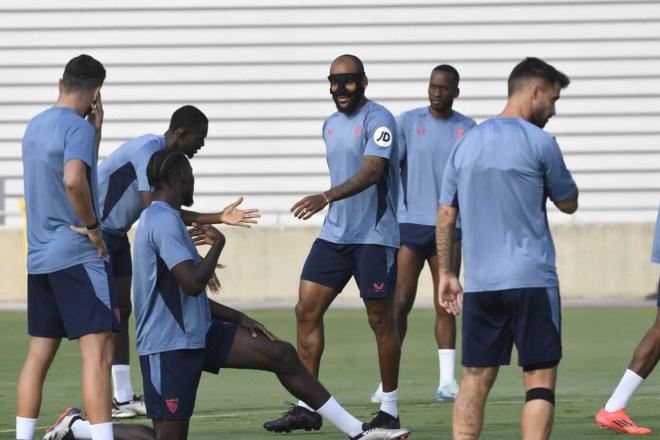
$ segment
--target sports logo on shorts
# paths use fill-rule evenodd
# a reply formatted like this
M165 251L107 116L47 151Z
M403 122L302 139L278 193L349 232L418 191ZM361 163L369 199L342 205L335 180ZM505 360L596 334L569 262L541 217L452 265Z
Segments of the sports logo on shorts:
M166 399L166 404L168 409L172 414L176 413L177 409L178 409L179 401L178 399Z
M374 292L380 293L384 292L384 289L385 285L382 281L381 283L373 283L373 286Z
M382 126L375 130L373 137L374 140L377 145L384 148L391 146L392 142L392 134L388 127Z

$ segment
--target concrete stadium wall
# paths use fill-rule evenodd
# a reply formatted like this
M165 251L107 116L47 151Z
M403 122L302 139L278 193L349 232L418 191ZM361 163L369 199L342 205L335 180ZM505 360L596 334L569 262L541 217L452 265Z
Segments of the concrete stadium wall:
M650 253L653 236L653 223L615 223L601 224L577 223L573 224L557 224L552 226L558 257L558 266L563 298L616 299L639 299L654 291L660 271L660 266L650 263ZM224 228L228 243L220 262L228 266L218 272L223 287L217 300L237 304L295 303L300 272L310 247L318 232L318 228L274 228L258 227L250 230ZM19 229L5 229L0 231L0 243L3 251L0 255L0 275L3 282L0 288L0 302L24 302L26 297L26 276L23 231ZM418 298L428 304L432 297L432 284L426 267L420 279ZM352 281L337 301L350 305L359 301L356 284Z

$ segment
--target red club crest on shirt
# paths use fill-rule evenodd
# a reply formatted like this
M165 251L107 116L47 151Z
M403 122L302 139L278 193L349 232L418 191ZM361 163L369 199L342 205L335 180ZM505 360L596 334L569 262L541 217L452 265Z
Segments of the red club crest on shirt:
M168 409L172 414L176 413L177 409L178 409L179 401L178 399L166 399L166 404Z
M363 126L361 125L357 125L355 128L354 133L355 131L355 136L357 137L361 136L363 128Z
M416 130L416 134L420 136L426 134L426 130L423 128L419 128Z
M327 134L328 136L332 136L334 132L334 129L332 128L328 128L327 130Z
M464 136L465 132L462 128L458 127L455 130L455 135L458 139L459 138L463 136Z

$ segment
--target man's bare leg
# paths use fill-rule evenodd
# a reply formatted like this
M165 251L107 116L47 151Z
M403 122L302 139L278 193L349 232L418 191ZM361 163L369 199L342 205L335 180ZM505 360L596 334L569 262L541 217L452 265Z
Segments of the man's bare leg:
M416 295L418 281L423 265L423 264L411 249L404 245L399 250L397 257L397 276L394 300L394 314L401 343L402 344L407 332L407 317L413 307Z
M42 393L44 381L49 368L58 350L61 340L57 339L37 337L30 337L27 355L18 380L16 400L17 404L16 413L18 417L34 419L38 418L42 399Z
M318 378L320 362L324 347L324 337L323 316L338 293L336 289L306 280L300 280L299 289L299 299L295 309L297 325L297 346L298 354L303 364L312 375Z
M452 422L453 440L473 440L478 439L483 425L485 404L490 390L495 381L498 373L499 367L478 368L474 367L463 367L462 372L461 386L454 404Z
M79 348L82 359L82 368L81 383L83 404L87 413L87 419L93 424L110 422L111 414L111 403L112 397L110 379L113 346L112 341L112 332L100 332L86 335L79 338Z
M554 404L545 399L535 399L526 402L523 408L521 422L522 440L543 440L549 438L552 430L554 415ZM548 389L554 393L556 385L557 367L523 372L525 391L537 388Z

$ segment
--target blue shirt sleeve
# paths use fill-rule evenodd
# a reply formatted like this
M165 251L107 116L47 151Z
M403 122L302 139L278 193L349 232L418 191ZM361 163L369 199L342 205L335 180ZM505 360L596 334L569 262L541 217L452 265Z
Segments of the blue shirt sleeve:
M74 159L79 159L86 163L89 167L93 167L95 164L96 151L95 140L95 129L87 122L82 123L68 132L65 138L64 155L64 163Z
M138 185L138 191L144 191L149 192L151 188L148 181L147 174L147 166L151 157L155 151L159 149L160 144L156 141L151 141L139 149L137 156L131 160L133 164L136 174Z
M555 203L564 201L577 192L577 187L570 172L565 165L561 151L555 139L553 138L541 151L541 161L543 169L545 189L550 199Z
M377 156L390 160L395 142L394 136L397 136L396 124L392 115L383 110L379 109L372 112L365 120L365 125L362 129L366 130L367 140L366 145L363 156Z
M407 152L407 145L405 131L406 127L405 126L405 114L401 114L396 121L397 133L398 134L397 139L398 144L397 145L399 155L399 159L402 161L405 160Z
M443 175L440 197L438 201L438 205L445 205L458 208L457 178L457 174L454 162L455 154L458 146L463 142L461 138L454 146L446 163Z
M173 215L169 213L155 220L151 233L156 252L165 263L170 270L178 264L184 261L189 260L195 261L194 257L191 253L188 242L190 239L181 220Z

